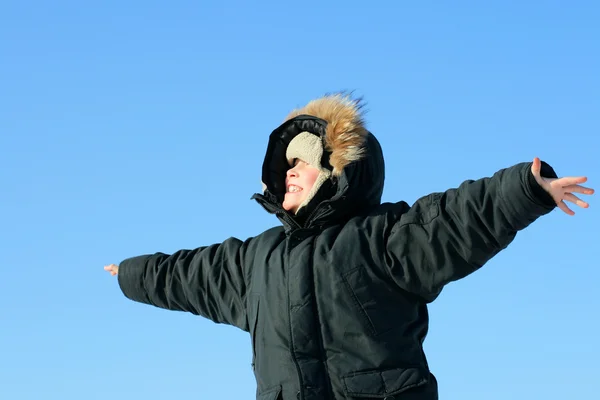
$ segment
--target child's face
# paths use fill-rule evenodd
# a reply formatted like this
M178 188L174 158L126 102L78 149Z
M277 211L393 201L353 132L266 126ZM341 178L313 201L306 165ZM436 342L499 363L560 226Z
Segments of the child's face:
M308 196L320 172L318 169L301 160L297 159L296 158L294 167L288 170L286 176L286 192L282 206L286 210L295 213L298 209L298 208Z

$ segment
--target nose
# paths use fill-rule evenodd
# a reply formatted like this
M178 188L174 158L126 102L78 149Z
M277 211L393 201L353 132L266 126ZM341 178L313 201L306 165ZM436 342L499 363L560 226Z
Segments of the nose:
M298 177L298 174L295 168L291 168L287 170L286 176L287 178L294 177Z

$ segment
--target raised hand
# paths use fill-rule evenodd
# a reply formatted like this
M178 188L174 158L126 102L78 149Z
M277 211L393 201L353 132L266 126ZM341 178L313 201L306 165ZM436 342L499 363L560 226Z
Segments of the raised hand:
M587 181L587 177L574 177L552 178L545 178L541 176L541 160L537 157L534 158L531 170L538 184L550 194L560 209L570 216L575 214L567 205L564 201L568 201L582 208L588 208L589 204L573 194L575 193L590 195L594 193L593 189L579 185Z
M111 264L104 267L104 270L108 271L111 275L112 276L116 276L118 273L118 266L114 264Z

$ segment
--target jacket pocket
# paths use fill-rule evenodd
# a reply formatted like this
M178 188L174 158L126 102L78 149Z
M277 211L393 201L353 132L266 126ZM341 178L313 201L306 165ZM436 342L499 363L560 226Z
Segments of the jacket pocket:
M257 400L281 400L281 386L279 385L280 386L273 387L266 390L262 392L257 395Z
M425 368L410 367L406 368L401 368L373 371L353 373L343 378L345 394L350 398L373 399L393 399L395 394L399 394L412 389L420 387L428 383L429 373Z
M418 309L405 292L401 292L396 287L377 275L376 271L366 266L359 266L350 270L343 275L344 282L358 312L372 336L382 335L406 324L419 319Z

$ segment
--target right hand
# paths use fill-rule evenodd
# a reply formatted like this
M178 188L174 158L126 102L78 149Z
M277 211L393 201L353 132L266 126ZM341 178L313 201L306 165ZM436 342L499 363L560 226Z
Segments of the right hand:
M589 195L594 194L594 189L581 186L580 184L586 182L587 178L582 176L578 177L565 177L556 179L541 177L541 162L539 158L535 157L532 165L531 170L538 184L548 192L555 201L558 207L567 214L572 216L576 213L566 205L565 201L569 201L582 208L588 208L589 204L572 193L579 193Z
M114 264L109 264L111 265L104 266L104 270L109 272L111 275L112 276L116 276L118 273L118 266Z

